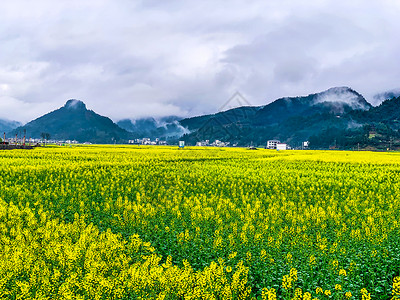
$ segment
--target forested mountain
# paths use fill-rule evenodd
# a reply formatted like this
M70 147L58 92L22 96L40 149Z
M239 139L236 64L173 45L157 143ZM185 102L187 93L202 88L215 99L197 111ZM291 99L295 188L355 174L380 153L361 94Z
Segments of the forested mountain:
M234 143L243 146L251 144L264 145L268 139L277 139L295 146L299 145L313 136L318 136L323 132L332 128L336 130L349 130L363 126L356 121L351 113L355 111L361 112L368 111L372 106L362 95L347 87L336 87L323 92L302 97L290 97L278 99L267 105L259 107L243 107L216 114L181 120L181 124L192 130L191 134L186 134L183 138L189 143L193 143L197 140L212 140L217 139Z
M63 140L77 140L80 142L105 143L110 143L126 141L129 139L130 135L127 131L121 128L108 118L97 114L93 111L87 109L85 104L81 101L72 99L67 101L63 107L44 115L24 125L13 130L13 134L26 130L26 137L40 138L42 133L48 133L52 139Z
M149 138L153 139L158 138L165 140L177 139L181 136L190 131L183 127L179 122L180 118L173 116L169 116L167 117L159 118L159 119L148 117L150 118L142 118L134 120L128 119L124 119L117 122L117 125L126 130L130 132L134 138Z
M83 142L105 143L124 142L136 138L158 138L173 142L183 139L190 145L203 140L213 141L217 139L241 146L254 145L265 145L268 139L277 139L287 143L294 147L299 147L303 141L309 140L311 149L334 148L347 149L357 147L376 149L400 148L400 97L393 97L384 101L378 106L374 107L364 99L362 95L348 87L335 87L323 92L300 97L288 97L278 99L267 105L261 106L244 106L212 114L181 119L174 116L160 118L124 119L115 124L112 120L87 109L82 101L70 100L62 107L13 130L11 134L20 133L26 130L26 136L40 138L42 133L49 133L51 138L61 140L73 139ZM0 125L11 126L17 123L4 123L0 121Z
M366 111L358 110L354 110L346 114L345 118L352 121L354 126L349 128L345 128L341 127L336 124L322 130L321 132L310 137L310 141L314 148L326 148L333 145L342 148L352 148L356 147L376 149L400 149L400 97L393 97L382 102L379 106L373 107Z

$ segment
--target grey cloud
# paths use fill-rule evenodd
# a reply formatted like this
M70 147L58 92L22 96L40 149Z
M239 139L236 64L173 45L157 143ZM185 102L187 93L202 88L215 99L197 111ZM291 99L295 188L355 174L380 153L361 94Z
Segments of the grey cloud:
M284 84L288 82L291 83L302 82L307 78L311 77L316 74L317 61L307 57L301 59L297 58L292 59L288 59L277 63L274 68L274 76L275 80Z
M333 86L348 85L367 96L398 87L399 65L397 57L400 47L398 40L400 4L391 0L368 1L354 0L338 3L330 0L318 1L253 1L235 0L215 2L210 0L198 1L133 1L123 0L119 1L103 0L61 1L39 0L31 3L20 0L2 2L0 17L0 117L13 116L16 120L26 121L63 105L68 98L82 99L89 108L117 119L150 116L161 117L170 114L184 116L215 112L236 91L240 91L253 104L262 105L279 97L301 95L321 91Z

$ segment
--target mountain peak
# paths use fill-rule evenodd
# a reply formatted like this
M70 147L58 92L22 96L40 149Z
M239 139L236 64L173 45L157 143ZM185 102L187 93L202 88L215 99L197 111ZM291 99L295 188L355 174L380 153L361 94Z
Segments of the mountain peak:
M335 93L346 92L356 92L349 87L345 86L340 86L338 87L334 87L330 88L324 92L331 92Z
M86 105L82 101L74 99L69 99L64 106L66 108L72 110L86 110Z
M314 103L342 103L350 106L354 109L359 109L366 110L370 108L371 106L365 99L361 94L350 88L345 86L340 87L334 87L327 90L323 92L316 94L317 96Z
M77 140L81 142L107 143L111 143L129 139L130 137L129 133L119 127L110 119L95 113L94 111L86 109L86 105L82 101L71 99L66 102L64 106L58 109L48 113L28 123L21 127L14 129L13 134L26 130L28 136L35 138L39 138L43 132L49 133L53 139L60 140Z

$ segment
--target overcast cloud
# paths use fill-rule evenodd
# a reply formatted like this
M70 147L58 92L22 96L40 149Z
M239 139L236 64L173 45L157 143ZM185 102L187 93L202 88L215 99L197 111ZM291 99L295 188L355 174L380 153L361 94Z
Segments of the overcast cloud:
M0 6L0 117L25 122L58 108L71 98L83 100L88 108L114 119L172 115L190 116L217 111L235 91L240 91L252 105L264 105L280 97L302 95L322 91L334 86L350 86L376 105L372 95L400 87L400 38L400 0L341 1L319 0L287 1L283 0L255 1L233 0L171 1L91 0L38 0L34 1L4 0Z

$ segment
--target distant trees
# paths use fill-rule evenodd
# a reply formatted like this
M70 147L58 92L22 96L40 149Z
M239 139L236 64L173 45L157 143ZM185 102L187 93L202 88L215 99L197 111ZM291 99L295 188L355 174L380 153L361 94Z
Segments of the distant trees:
M51 137L51 135L50 134L46 132L42 132L41 135L42 140L46 141L45 142L45 146L46 144L46 143Z

